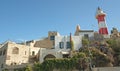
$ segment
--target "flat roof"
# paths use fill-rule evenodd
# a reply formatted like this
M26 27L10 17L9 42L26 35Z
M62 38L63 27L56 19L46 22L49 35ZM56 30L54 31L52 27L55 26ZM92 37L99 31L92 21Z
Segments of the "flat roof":
M94 32L94 30L81 30L78 32Z

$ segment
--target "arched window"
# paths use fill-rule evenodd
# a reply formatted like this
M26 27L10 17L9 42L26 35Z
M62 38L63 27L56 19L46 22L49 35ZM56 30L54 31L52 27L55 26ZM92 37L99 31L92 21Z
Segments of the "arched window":
M19 48L15 47L14 47L12 51L12 54L19 54Z
M57 57L53 56L55 55L49 54L45 56L44 59L45 60L50 59L54 58L53 59Z

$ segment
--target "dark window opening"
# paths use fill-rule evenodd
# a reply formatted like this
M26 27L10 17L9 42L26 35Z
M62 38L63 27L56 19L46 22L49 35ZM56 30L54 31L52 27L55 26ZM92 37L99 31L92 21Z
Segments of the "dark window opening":
M2 51L0 51L0 57L2 55Z
M59 42L59 46L61 49L64 48L64 42Z
M84 34L84 37L88 39L89 37L89 35L88 34Z
M4 56L6 53L6 49L4 49L3 54Z
M69 54L63 54L63 58L69 58Z
M67 42L67 49L71 48L70 47L70 42Z
M1 64L1 68L3 68L3 64Z
M55 40L55 36L50 36L50 40Z
M19 54L19 48L15 47L14 47L12 51L12 54Z
M32 55L35 55L35 53L36 52L32 51Z

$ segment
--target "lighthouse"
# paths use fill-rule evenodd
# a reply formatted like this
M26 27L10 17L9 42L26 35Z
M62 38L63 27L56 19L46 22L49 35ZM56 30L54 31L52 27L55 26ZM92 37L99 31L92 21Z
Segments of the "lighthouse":
M99 33L99 34L103 35L104 38L109 38L107 26L105 20L106 13L105 13L98 7L96 14L96 18L98 21Z

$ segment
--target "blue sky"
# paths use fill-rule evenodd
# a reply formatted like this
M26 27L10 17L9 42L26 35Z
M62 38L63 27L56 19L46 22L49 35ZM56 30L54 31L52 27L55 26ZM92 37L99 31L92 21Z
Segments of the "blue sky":
M120 30L119 25L120 27L120 4L120 0L0 0L0 38L0 42L3 42L7 40L18 41L28 40L35 39L39 39L39 38L47 36L48 31L57 31L62 35L69 35L70 31L73 35L74 34L75 28L78 23L81 27L81 29L92 29L95 31L99 30L98 29L98 24L96 18L95 20L95 15L97 7L100 6L107 14L106 18L106 22L108 26L109 31L114 27L118 28L118 30Z

